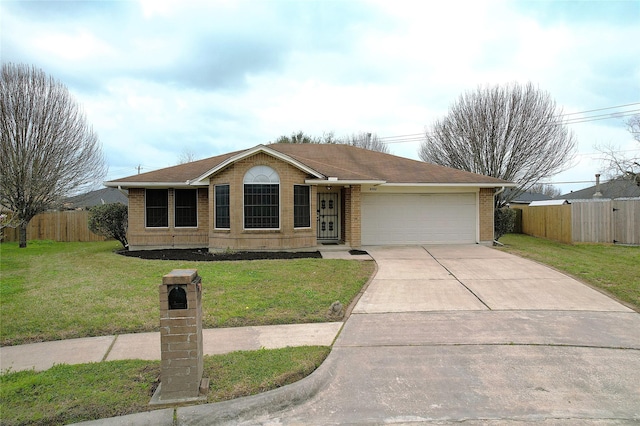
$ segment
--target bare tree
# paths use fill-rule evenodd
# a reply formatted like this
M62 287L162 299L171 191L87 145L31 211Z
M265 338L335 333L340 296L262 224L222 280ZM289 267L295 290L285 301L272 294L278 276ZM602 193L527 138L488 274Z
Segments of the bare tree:
M603 165L603 172L613 179L620 178L632 180L640 187L640 156L629 155L625 155L619 152L619 148L612 145L596 146L596 149L603 155L602 159ZM626 122L628 131L637 142L640 142L640 113L630 117Z
M180 156L178 164L184 164L192 162L198 160L197 156L194 151L188 148L184 147Z
M538 194L542 194L554 198L561 195L561 190L558 188L550 184L537 183L530 187L529 192Z
M513 191L505 191L507 197L495 200L498 205L503 205L539 181L565 170L575 154L575 136L560 119L562 111L558 109L548 93L538 90L530 82L524 86L515 83L505 86L481 87L463 94L450 108L447 117L436 121L426 135L426 141L420 146L419 157L425 161L515 182L519 186Z
M638 114L631 116L626 122L628 130L636 141L640 142L640 114Z
M52 207L64 197L95 185L106 175L105 162L97 135L87 124L83 113L64 85L36 68L25 65L3 64L0 79L0 127L1 133L0 156L0 205L11 211L18 221L20 230L20 247L27 247L26 232L29 221L36 215Z
M311 144L336 143L338 142L335 137L333 132L323 132L323 136L312 136L307 134L300 130L301 131L295 132L288 136L285 135L278 137L274 143L281 143L302 144L306 143Z
M377 134L373 133L360 132L356 134L342 138L339 142L345 144L354 146L366 149L385 153L389 153L388 145L381 141Z
M380 140L376 134L362 132L343 137L336 137L334 132L323 132L323 136L312 136L307 134L302 131L292 133L290 136L280 136L274 143L298 143L321 144L344 144L380 152L389 153L387 145Z

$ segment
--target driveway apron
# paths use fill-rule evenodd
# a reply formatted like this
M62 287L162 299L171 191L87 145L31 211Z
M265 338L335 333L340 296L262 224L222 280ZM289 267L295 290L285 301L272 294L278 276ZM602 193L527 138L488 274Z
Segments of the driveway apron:
M378 272L353 310L325 363L316 373L326 375L326 383L306 402L279 412L249 412L233 419L233 424L402 424L426 422L444 423L501 424L515 421L572 424L636 424L640 419L640 315L597 291L548 267L484 246L367 247L368 252L378 264ZM178 418L190 424L207 424L207 409L203 406L178 412Z

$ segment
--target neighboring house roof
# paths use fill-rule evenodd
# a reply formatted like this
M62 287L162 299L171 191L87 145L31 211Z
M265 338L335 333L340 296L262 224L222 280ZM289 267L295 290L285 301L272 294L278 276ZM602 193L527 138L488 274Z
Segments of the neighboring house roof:
M205 185L208 177L222 170L234 162L260 152L264 152L277 157L309 173L309 182L334 181L345 183L404 184L447 185L469 185L489 187L506 186L516 186L508 181L424 162L341 144L284 144L257 145L249 150L238 151L201 160L107 182L105 186L116 187L152 186L169 185Z
M610 199L621 198L640 198L640 187L632 180L619 178L600 184L600 192L603 196L598 198ZM594 199L594 195L596 192L596 185L580 190L561 195L557 199L579 200Z
M537 201L551 200L551 197L547 195L539 193L534 193L527 191L520 194L514 199L508 202L514 204L528 204L532 202ZM505 193L505 197L509 196L508 189Z
M563 199L548 199L550 200L532 201L529 205L530 207L539 206L550 206L559 205L570 204L569 200Z
M105 188L68 198L63 201L63 207L71 209L76 209L80 208L93 207L97 205L115 203L120 203L126 205L128 204L128 200L127 196L117 189L113 188Z

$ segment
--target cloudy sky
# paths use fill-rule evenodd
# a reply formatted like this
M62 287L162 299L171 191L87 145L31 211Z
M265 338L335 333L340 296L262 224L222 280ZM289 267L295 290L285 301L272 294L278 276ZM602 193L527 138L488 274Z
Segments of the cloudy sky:
M87 118L100 137L110 169L108 180L176 164L186 151L203 158L264 143L300 130L315 136L332 131L338 136L371 131L388 143L392 154L418 159L419 138L463 92L487 85L531 82L551 95L570 120L580 148L569 170L550 179L565 191L588 186L601 166L594 146L611 144L625 154L637 155L640 150L623 124L629 114L640 111L640 0L572 1L526 1L314 0L114 1L0 1L1 61L35 65L65 84L85 110Z

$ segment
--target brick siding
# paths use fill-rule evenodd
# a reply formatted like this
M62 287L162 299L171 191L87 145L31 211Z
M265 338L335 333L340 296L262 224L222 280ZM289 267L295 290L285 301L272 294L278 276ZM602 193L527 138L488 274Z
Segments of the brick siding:
M485 244L491 243L494 239L494 188L481 188L479 192L479 229L480 243Z

